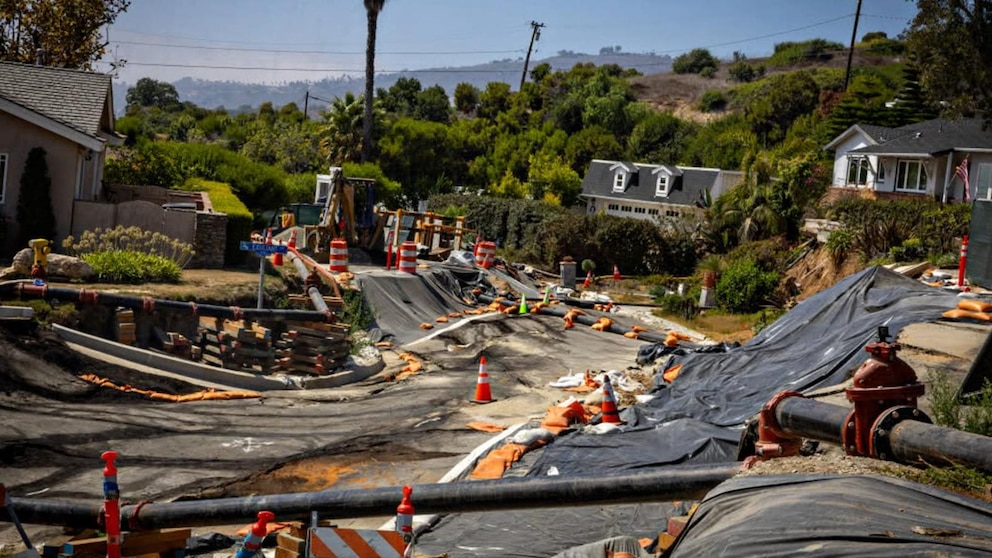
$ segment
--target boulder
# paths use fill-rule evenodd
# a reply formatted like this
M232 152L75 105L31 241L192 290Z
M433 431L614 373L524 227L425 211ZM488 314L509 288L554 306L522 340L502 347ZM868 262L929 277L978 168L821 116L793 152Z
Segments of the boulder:
M48 276L61 277L72 279L86 279L93 275L94 271L90 265L84 261L75 257L53 253L48 255ZM7 279L15 277L26 277L30 275L30 271L34 261L34 251L30 248L25 248L16 253L12 261L12 265L0 273L0 279Z

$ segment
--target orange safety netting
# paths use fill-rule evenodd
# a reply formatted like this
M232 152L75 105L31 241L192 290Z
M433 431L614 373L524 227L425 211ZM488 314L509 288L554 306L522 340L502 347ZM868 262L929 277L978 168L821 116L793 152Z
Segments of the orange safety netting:
M155 400L177 402L183 402L209 400L228 400L254 398L262 397L258 392L246 391L218 391L212 388L189 394L177 395L136 388L129 385L120 386L107 379L91 374L81 374L80 378L102 387L116 389L120 391L140 394Z

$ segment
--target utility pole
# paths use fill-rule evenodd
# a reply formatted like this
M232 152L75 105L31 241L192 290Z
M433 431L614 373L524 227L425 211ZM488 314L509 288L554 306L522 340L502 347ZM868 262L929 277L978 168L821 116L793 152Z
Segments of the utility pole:
M534 42L540 39L540 29L544 27L544 24L533 21L531 22L532 30L532 35L526 56L522 75L520 83L520 89L522 89L526 79L531 53L533 48Z
M309 90L307 90L305 96L305 101L303 115L304 113L304 120L308 120L308 112L309 94Z
M844 91L846 92L850 78L853 59L853 56L861 10L862 4L862 0L858 0L852 33L846 69L844 85Z

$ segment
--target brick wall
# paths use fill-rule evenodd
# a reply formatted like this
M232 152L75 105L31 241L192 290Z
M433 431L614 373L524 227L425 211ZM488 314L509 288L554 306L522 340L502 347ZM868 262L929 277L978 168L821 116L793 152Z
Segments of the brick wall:
M187 268L215 269L223 267L225 254L227 215L223 213L203 212L197 211L196 216L196 224L193 245L195 255Z

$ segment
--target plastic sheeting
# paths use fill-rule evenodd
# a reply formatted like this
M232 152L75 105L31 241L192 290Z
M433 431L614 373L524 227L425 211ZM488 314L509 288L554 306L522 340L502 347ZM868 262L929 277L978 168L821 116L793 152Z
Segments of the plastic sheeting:
M893 557L916 556L992 556L992 508L989 504L923 485L886 477L789 475L742 477L726 481L708 494L673 547L670 558L713 556L732 557L855 556Z
M448 266L443 265L420 271L415 275L397 272L380 271L358 275L356 279L365 300L372 310L377 328L381 330L383 336L392 336L401 345L428 336L432 331L419 329L422 323L434 323L438 317L472 308L468 292L473 286L481 283L479 271L459 266Z
M578 507L525 510L510 512L472 513L445 516L433 531L420 537L416 546L418 552L433 556L445 553L451 558L480 557L518 557L547 558L566 549L612 537L644 533L650 538L665 530L668 518L687 514L688 502L677 505L664 503L599 507Z
M844 279L828 289L802 302L741 347L717 354L697 353L671 356L661 370L677 364L683 365L677 380L669 386L656 377L656 398L646 404L644 411L660 422L673 418L690 417L720 426L733 426L742 424L776 393L785 390L806 391L840 383L868 357L864 346L877 338L877 328L885 324L893 337L907 324L938 319L942 313L956 304L955 295L927 286L881 267L874 267Z
M717 427L691 419L681 419L655 424L649 416L640 416L634 411L622 414L633 430L599 435L574 435L560 437L542 451L537 461L530 469L528 476L546 475L552 466L562 475L593 474L606 471L613 472L679 464L728 462L736 460L740 431Z

